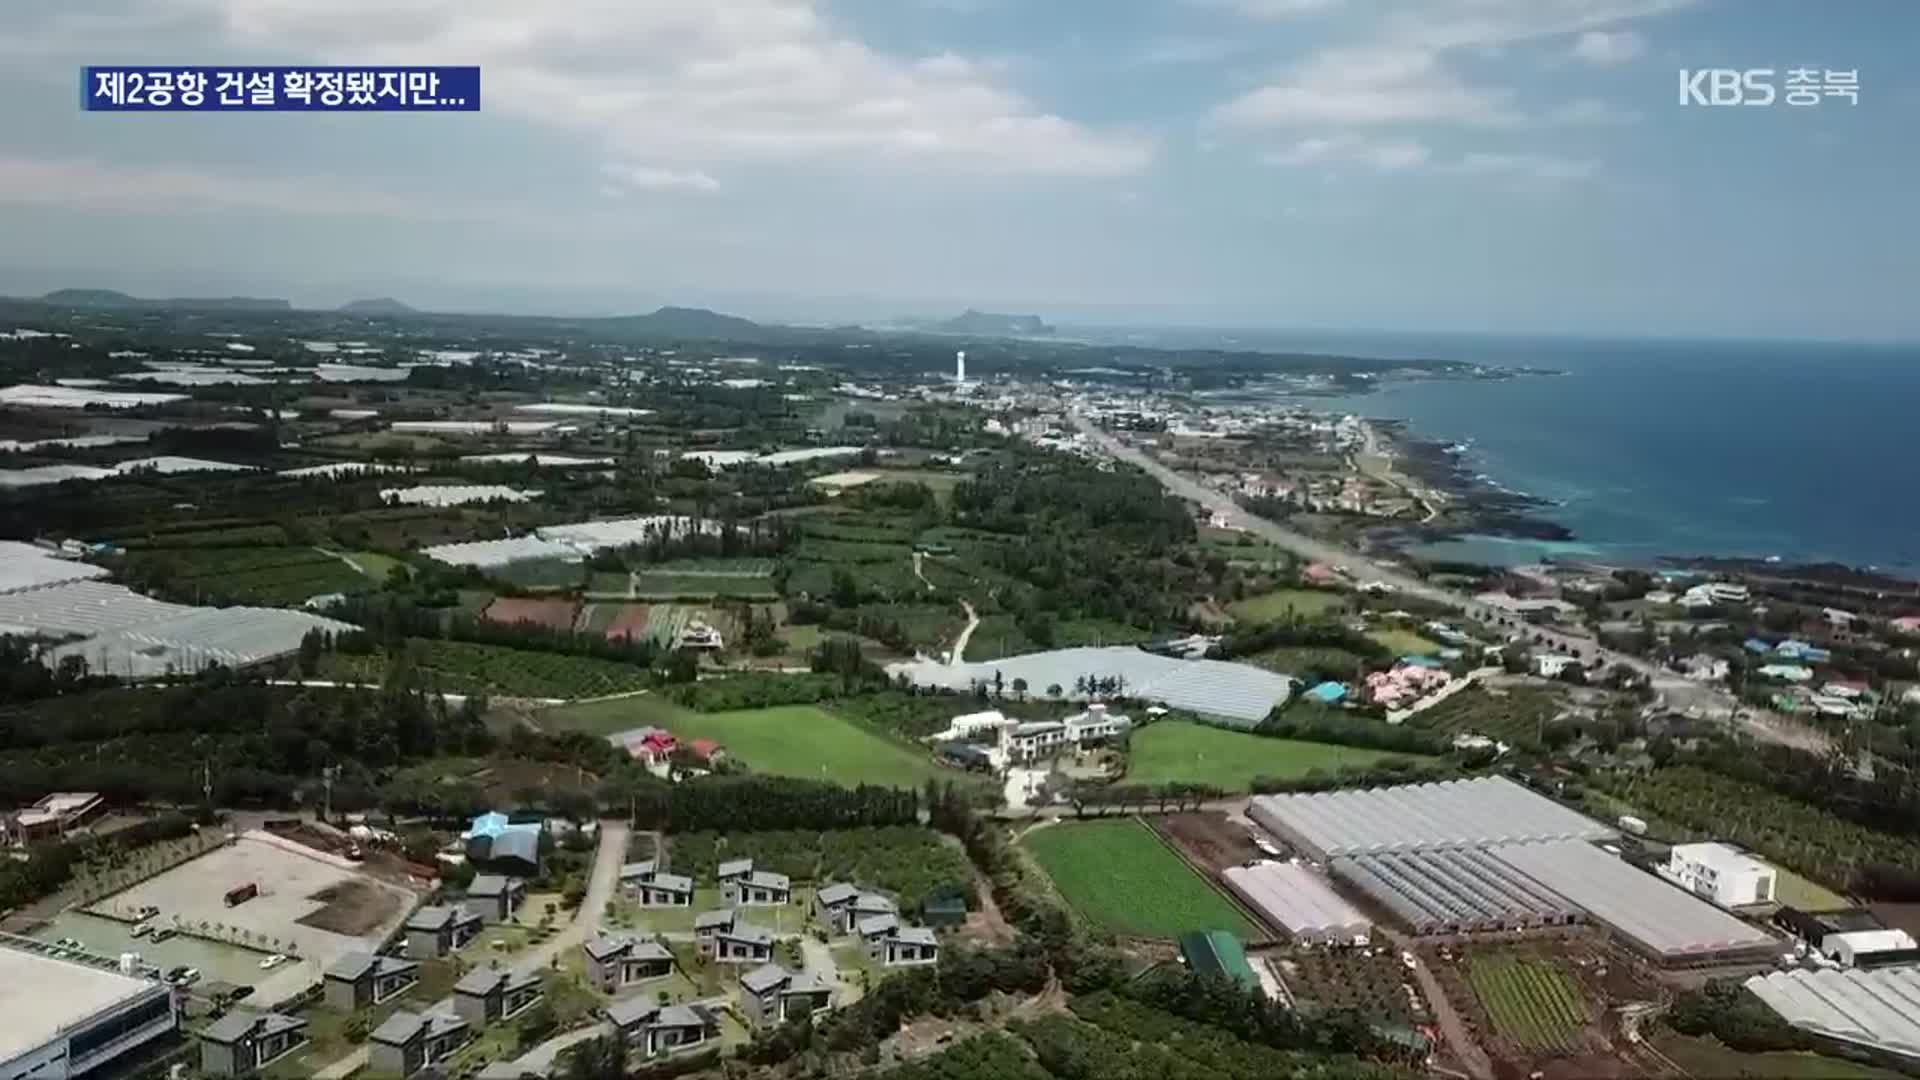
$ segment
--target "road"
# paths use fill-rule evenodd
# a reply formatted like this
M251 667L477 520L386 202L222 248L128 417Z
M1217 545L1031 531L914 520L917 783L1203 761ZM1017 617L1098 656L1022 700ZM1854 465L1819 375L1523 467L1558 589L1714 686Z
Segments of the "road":
M1470 619L1523 636L1528 641L1574 657L1590 670L1616 664L1643 675L1674 709L1698 708L1703 715L1726 719L1755 738L1819 752L1828 748L1828 740L1818 732L1747 707L1722 690L1694 682L1636 656L1602 648L1593 640L1526 623L1519 615L1476 602L1473 598L1429 583L1338 546L1312 538L1245 511L1228 494L1207 488L1159 463L1140 450L1121 442L1078 413L1069 413L1075 426L1105 453L1139 467L1160 481L1168 491L1217 513L1233 527L1240 528L1311 561L1342 567L1359 581L1378 581L1399 592L1459 611Z
M598 845L585 899L570 922L546 942L514 958L509 965L514 972L524 974L546 969L561 955L599 933L604 914L618 884L618 876L627 852L629 827L626 822L603 820L598 824ZM368 1061L368 1050L364 1044L351 1053L315 1073L317 1080L342 1080L365 1067ZM453 1012L453 999L449 996L420 1010L428 1014Z
M958 636L951 652L949 663L956 666L964 663L964 655L971 637L980 624L980 620L975 610L967 600L961 598L960 603L967 615L967 624Z

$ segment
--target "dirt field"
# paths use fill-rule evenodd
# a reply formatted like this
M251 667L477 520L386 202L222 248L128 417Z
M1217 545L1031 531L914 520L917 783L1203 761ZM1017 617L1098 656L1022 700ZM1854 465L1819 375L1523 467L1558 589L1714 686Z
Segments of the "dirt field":
M298 919L301 925L352 937L359 937L372 932L390 919L401 906L401 901L392 893L368 882L357 880L348 880L319 890L307 898L326 905Z
M604 633L607 638L612 639L621 637L636 639L648 636L649 607L644 604L625 604L623 605L600 605L615 608L616 612L606 624Z
M572 630L575 614L575 600L562 598L498 597L486 608L481 617L488 621L502 623L532 623L560 630Z
M1216 871L1239 865L1262 857L1244 826L1234 823L1223 813L1206 811L1180 813L1146 819L1160 834L1168 839L1194 863Z

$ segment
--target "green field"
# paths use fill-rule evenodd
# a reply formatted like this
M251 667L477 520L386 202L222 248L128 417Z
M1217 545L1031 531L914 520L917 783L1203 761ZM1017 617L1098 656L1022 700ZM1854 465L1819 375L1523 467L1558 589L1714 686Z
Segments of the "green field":
M1653 1047L1670 1059L1689 1075L1706 1080L1837 1080L1904 1080L1905 1074L1843 1058L1804 1052L1743 1052L1730 1049L1711 1037L1693 1037L1667 1033L1652 1042Z
M771 599L778 596L770 577L762 575L727 575L707 573L678 573L649 571L639 574L636 580L636 596L648 599L695 598L717 597Z
M646 668L610 660L443 640L411 639L407 644L410 657L429 687L447 693L483 693L500 696L543 698L570 698L593 697L647 688L652 683ZM327 654L322 668L325 678L376 684L384 677L390 659L382 652L365 655Z
M1494 691L1478 685L1462 691L1415 715L1408 722L1415 726L1448 734L1474 732L1515 745L1526 747L1539 746L1540 732L1566 708L1567 698L1563 691L1540 687L1510 687Z
M1565 1053L1576 1048L1578 1031L1587 1023L1586 1007L1577 987L1551 963L1510 954L1488 954L1474 957L1467 966L1468 979L1500 1036L1530 1050Z
M1348 599L1344 594L1328 591L1304 589L1284 589L1240 600L1228 605L1227 611L1242 622L1261 623L1275 621L1294 615L1305 618L1320 615L1328 611L1344 608Z
M667 728L681 739L709 738L723 744L729 754L757 772L829 781L850 786L864 783L900 787L920 787L929 778L953 776L922 755L815 706L792 706L704 714L681 708L655 695L646 696L555 708L540 714L539 723L548 731L578 730L602 735L650 724Z
M1829 911L1852 906L1847 898L1789 869L1774 864L1773 869L1776 876L1776 898L1780 903L1804 911Z
M365 590L378 584L334 556L309 547L230 547L196 546L177 548L144 548L130 551L126 558L130 567L154 580L164 581L173 593L202 602L286 606L297 605L315 596Z
M1144 823L1134 819L1112 819L1093 822L1071 822L1035 829L1022 840L1069 903L1087 919L1117 933L1136 937L1171 938L1190 931L1225 930L1247 937L1260 936L1238 909L1167 847Z
M1387 758L1426 760L1417 755L1269 737L1221 729L1185 721L1166 720L1145 726L1130 736L1127 782L1133 784L1162 784L1172 782L1207 783L1235 792L1247 791L1254 777L1285 779L1300 777L1315 769L1331 772L1343 766L1367 766Z
M1367 632L1366 636L1379 643L1393 652L1396 656L1415 655L1427 656L1436 653L1441 649L1438 644L1411 631L1400 628L1377 628Z

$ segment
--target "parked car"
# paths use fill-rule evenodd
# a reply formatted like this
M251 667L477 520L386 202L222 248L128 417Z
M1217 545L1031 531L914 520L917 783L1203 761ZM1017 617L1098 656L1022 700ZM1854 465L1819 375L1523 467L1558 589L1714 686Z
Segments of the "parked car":
M288 962L291 958L283 954L273 954L260 961L258 967L263 970L272 970Z
M196 968L183 965L174 969L168 974L167 981L171 984L178 987L190 986L201 979L202 973Z

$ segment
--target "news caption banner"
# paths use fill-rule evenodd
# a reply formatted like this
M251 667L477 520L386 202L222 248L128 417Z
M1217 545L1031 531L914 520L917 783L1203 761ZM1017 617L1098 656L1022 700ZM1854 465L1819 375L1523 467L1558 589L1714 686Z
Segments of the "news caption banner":
M1683 106L1770 106L1783 97L1786 104L1799 107L1817 106L1828 98L1842 99L1851 107L1859 104L1859 73L1857 69L1843 70L1804 68L1786 68L1784 82L1776 79L1777 71L1772 68L1739 69L1723 68L1679 69L1679 103Z
M82 106L85 111L121 112L282 111L351 112L392 111L423 112L472 112L480 110L481 91L479 66L269 66L165 65L161 66L86 66L81 69Z

